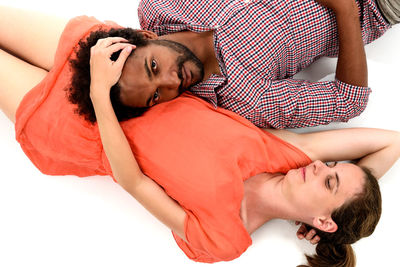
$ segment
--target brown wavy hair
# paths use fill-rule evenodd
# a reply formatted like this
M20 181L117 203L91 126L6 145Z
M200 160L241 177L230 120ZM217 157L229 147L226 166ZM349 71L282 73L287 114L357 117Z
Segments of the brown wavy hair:
M338 226L337 232L331 233L324 232L314 228L320 237L320 240L317 246L315 255L306 255L308 265L300 265L297 267L304 267L308 266L315 267L354 267L356 263L355 255L351 245L360 239L368 236L372 234L381 216L381 195L379 185L376 179L368 168L361 167L365 174L364 179L363 191L355 196L352 200L344 204L332 213L332 218Z
M97 42L97 40L108 37L122 37L128 40L129 43L134 44L138 47L145 47L148 43L147 39L139 32L130 28L112 28L108 30L101 29L93 32L85 39L80 40L75 50L76 55L72 58L69 61L72 72L72 76L71 81L67 89L68 100L72 103L77 105L76 112L87 120L93 123L96 122L96 118L93 106L90 97L90 50ZM135 108L124 105L120 98L120 87L118 83L111 87L110 95L111 101L116 115L119 121L142 115L148 108ZM115 61L118 57L121 51L117 51L112 55L111 59ZM136 50L132 50L131 57Z

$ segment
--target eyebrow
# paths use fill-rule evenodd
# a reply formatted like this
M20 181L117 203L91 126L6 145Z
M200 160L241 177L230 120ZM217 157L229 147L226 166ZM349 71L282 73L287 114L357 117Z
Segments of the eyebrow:
M148 66L147 62L147 58L145 58L144 61L144 65L146 72L147 75L150 80L152 80L152 74Z
M336 183L336 188L335 195L337 192L340 184L340 180L339 177L337 173L335 173Z
M147 61L147 57L145 57L144 62L144 67L147 75L150 81L152 80L152 74L148 66ZM152 99L153 96L152 95L147 99L146 104L147 105L145 106L150 107L150 103Z

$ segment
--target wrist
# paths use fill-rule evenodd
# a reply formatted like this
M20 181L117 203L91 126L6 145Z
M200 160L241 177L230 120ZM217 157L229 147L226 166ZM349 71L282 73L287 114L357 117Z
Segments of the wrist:
M89 95L91 100L93 104L94 105L98 103L100 103L105 104L110 102L111 103L110 97L110 93L109 90L103 90L99 92L97 91L94 92L91 90Z

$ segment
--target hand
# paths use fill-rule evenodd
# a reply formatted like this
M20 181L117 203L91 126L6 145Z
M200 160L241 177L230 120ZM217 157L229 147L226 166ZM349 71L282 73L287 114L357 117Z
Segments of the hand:
M135 47L134 45L127 43L126 39L119 37L108 37L97 41L96 45L91 48L90 69L91 80L90 91L91 97L100 95L98 94L103 94L109 97L110 88L117 83L121 75L124 64L131 52ZM110 58L113 53L122 50L117 60L113 62Z
M296 234L299 239L301 240L305 238L306 240L310 241L310 243L314 245L318 243L320 240L320 238L317 234L316 236L316 231L313 229L309 231L304 223L302 223L298 230ZM301 223L297 221L296 220L295 224L298 225Z

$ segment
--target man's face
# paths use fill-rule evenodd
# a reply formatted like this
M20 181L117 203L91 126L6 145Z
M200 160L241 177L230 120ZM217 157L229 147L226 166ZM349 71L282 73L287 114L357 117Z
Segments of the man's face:
M203 80L204 71L202 63L189 50L169 41L150 41L149 45L135 49L133 55L128 58L123 69L120 79L118 83L121 89L121 93L120 97L123 104L132 107L150 107L156 104L171 100L190 87Z

